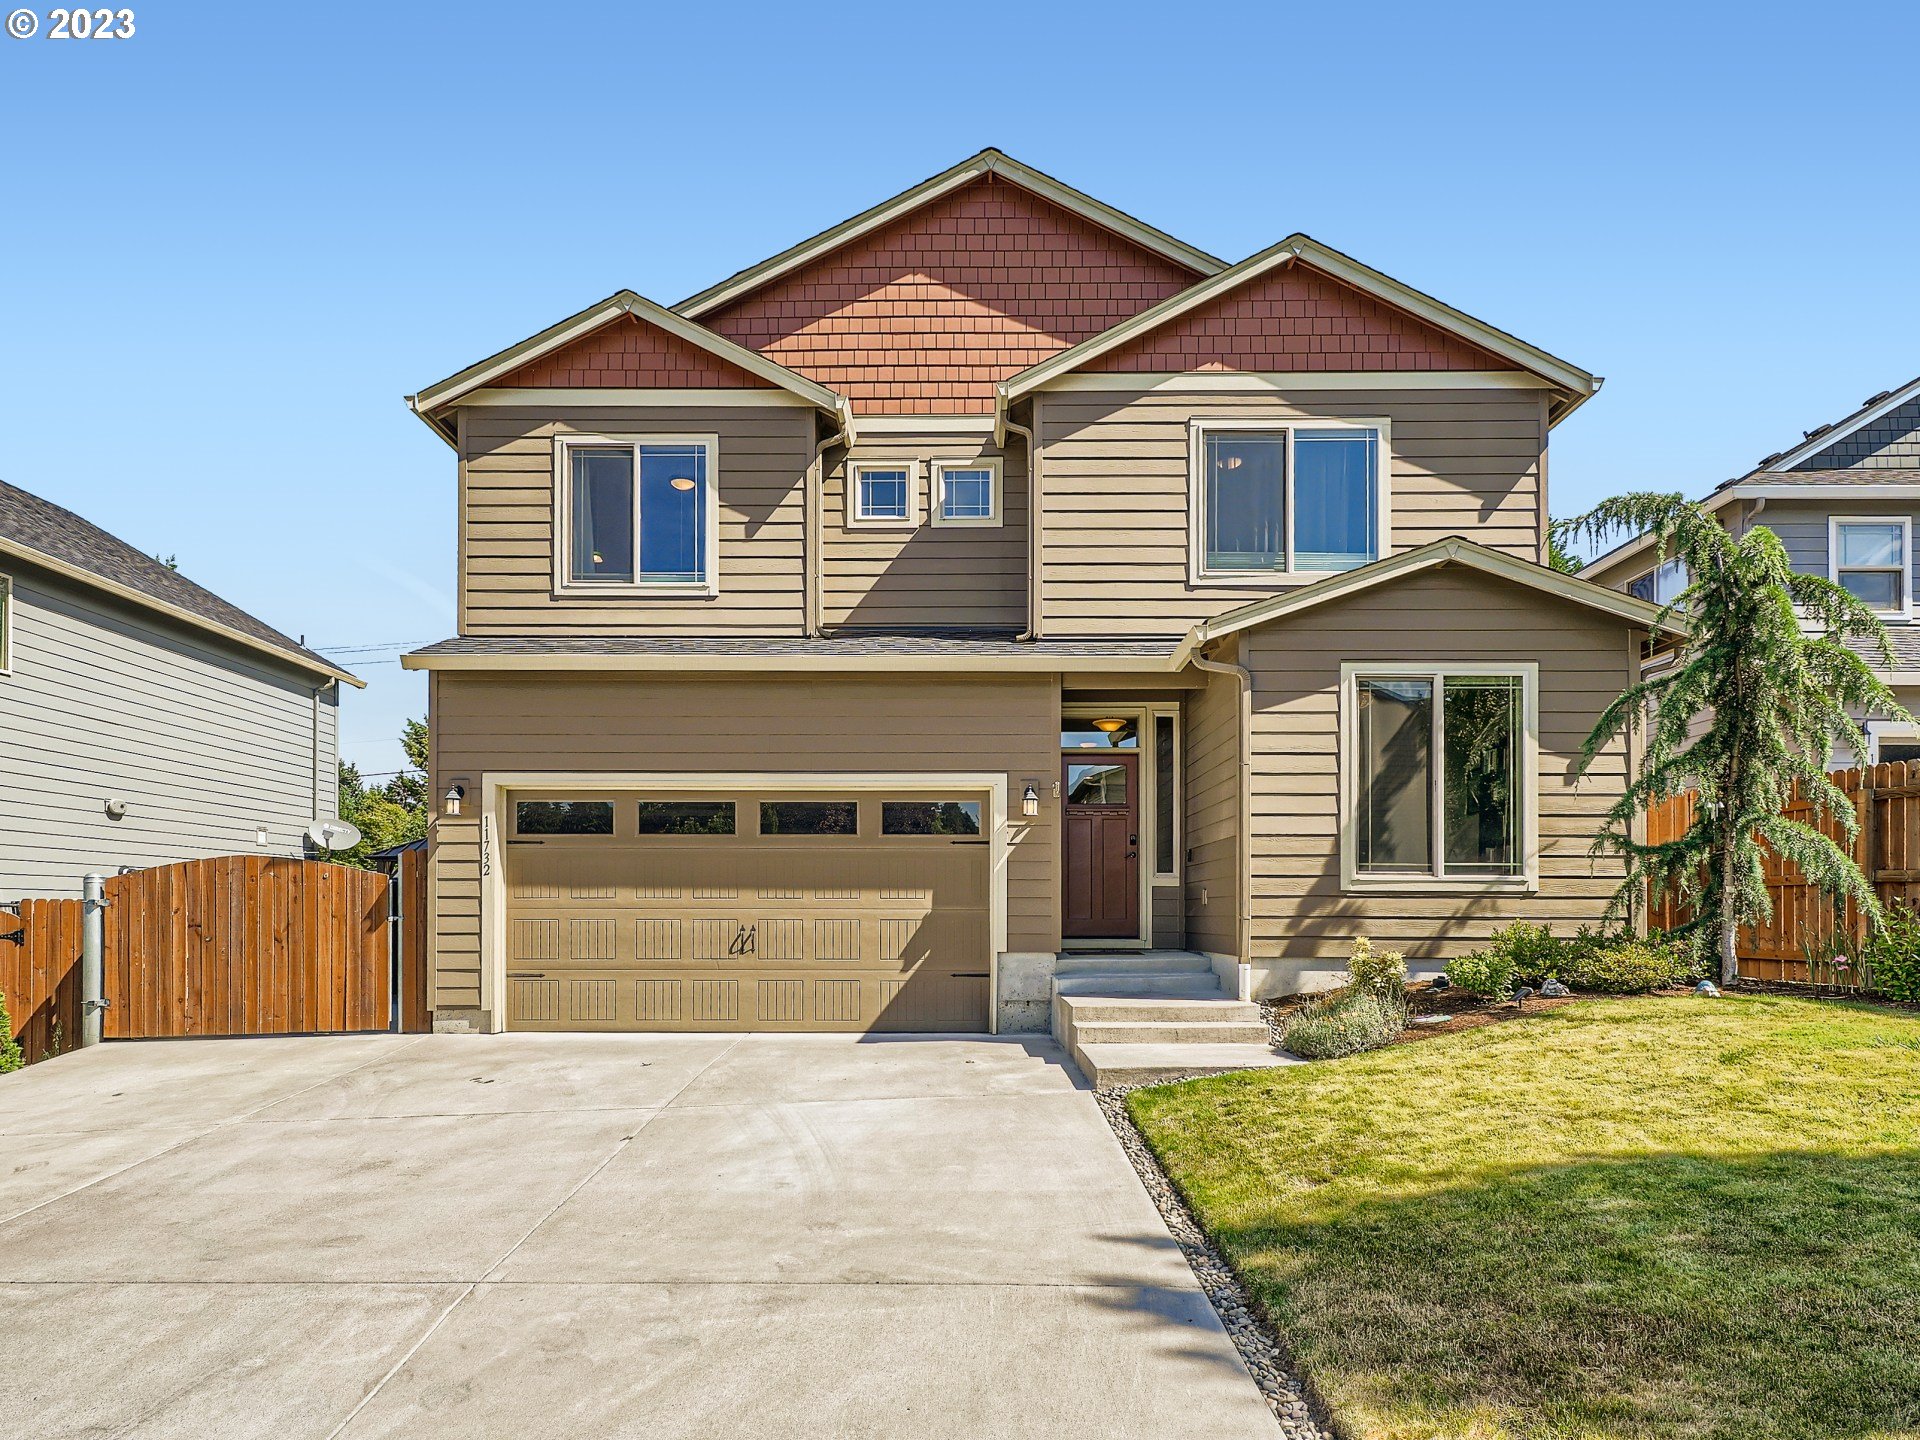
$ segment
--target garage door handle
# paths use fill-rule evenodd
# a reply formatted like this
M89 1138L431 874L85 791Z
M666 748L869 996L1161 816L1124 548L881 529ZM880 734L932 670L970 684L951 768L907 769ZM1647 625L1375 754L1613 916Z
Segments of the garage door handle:
M949 978L990 978L988 972L949 972Z

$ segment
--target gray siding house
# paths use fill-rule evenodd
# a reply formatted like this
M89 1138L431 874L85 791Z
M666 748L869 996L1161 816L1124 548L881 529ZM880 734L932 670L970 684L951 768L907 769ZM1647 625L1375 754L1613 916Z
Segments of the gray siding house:
M82 875L225 854L301 855L308 824L337 814L337 721L340 684L362 685L350 673L68 510L0 481L0 901L78 894Z
M1920 377L1904 385L1875 395L1846 417L1806 432L1797 446L1764 458L1751 473L1718 486L1703 502L1736 534L1761 524L1778 534L1797 571L1827 576L1876 607L1894 639L1895 666L1886 677L1906 709L1920 715L1920 607L1914 603L1920 572L1914 537L1920 526ZM1600 557L1582 572L1584 577L1649 600L1667 601L1686 582L1676 562L1663 563L1643 535ZM1869 762L1920 760L1920 726L1868 716Z

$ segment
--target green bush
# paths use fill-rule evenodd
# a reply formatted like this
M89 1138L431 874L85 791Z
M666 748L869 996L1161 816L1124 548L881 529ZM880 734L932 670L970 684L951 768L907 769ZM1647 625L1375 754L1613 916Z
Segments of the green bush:
M1547 978L1558 975L1564 978L1564 970L1576 953L1577 943L1553 935L1547 928L1524 921L1516 921L1493 933L1488 942L1487 951L1504 956L1510 964L1511 983L1537 987Z
M1560 978L1573 988L1615 994L1642 993L1667 986L1687 983L1695 976L1692 948L1680 942L1630 939L1588 948L1576 954Z
M1369 938L1363 937L1356 939L1348 966L1351 983L1355 989L1397 1000L1404 999L1407 970L1403 954L1397 951L1375 951Z
M1282 1045L1287 1051L1307 1059L1330 1059L1361 1053L1391 1044L1407 1027L1406 1001L1356 987L1306 1005L1287 1019L1282 1030Z
M1510 995L1515 987L1515 974L1513 957L1507 950L1490 947L1453 958L1446 964L1445 972L1451 984L1469 993L1488 998L1504 998Z
M1882 929L1870 939L1864 950L1867 971L1865 982L1869 987L1891 999L1908 1002L1920 1002L1920 913L1902 903L1884 906Z
M21 1069L25 1062L21 1046L14 1037L13 1027L4 992L0 990L0 1074Z

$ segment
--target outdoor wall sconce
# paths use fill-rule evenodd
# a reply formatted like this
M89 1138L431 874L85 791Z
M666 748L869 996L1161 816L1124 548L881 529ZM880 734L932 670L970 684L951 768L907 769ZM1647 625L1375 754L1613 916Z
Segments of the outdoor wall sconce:
M465 792L464 786L455 784L446 791L444 798L444 813L449 816L456 817L460 815Z
M1029 782L1025 787L1021 802L1021 808L1023 816L1029 818L1036 817L1039 812L1039 796L1035 783Z
M109 798L104 803L104 812L109 819L118 821L124 818L128 810L127 802L123 799L117 798Z

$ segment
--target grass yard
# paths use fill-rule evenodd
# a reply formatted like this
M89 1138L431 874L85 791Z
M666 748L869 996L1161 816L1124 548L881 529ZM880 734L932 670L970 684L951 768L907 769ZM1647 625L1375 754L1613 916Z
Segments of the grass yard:
M1351 1436L1374 1437L1723 1437L1727 1440L1920 1436L1920 1014L1766 997L1586 1001L1531 1018L1336 1061L1135 1091L1128 1105L1149 1142Z

